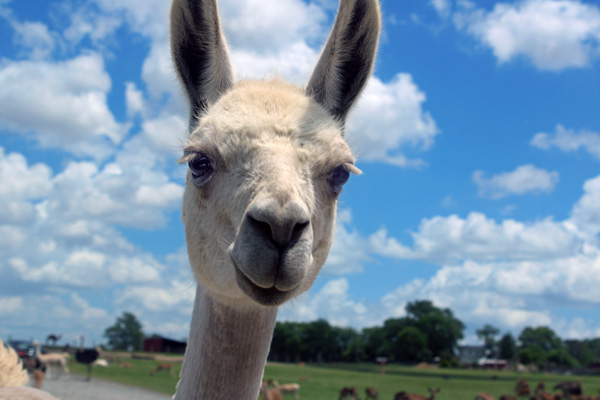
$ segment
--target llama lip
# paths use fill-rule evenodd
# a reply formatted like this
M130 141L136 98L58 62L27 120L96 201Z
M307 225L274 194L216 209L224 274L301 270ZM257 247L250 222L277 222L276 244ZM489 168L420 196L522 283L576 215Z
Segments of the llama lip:
M232 260L236 274L236 279L239 287L251 299L264 306L277 306L282 304L292 297L294 290L284 291L278 289L274 286L267 288L263 288L257 285L241 271L232 258Z

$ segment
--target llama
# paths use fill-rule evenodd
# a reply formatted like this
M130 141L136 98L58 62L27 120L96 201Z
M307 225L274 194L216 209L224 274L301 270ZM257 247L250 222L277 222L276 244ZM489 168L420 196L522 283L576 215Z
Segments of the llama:
M181 161L189 165L182 210L189 260L198 283L188 343L175 399L252 399L258 395L275 322L278 306L309 289L326 259L333 237L338 194L351 173L358 173L352 152L343 137L344 121L372 71L380 27L380 14L377 0L342 0L332 32L305 90L279 81L248 81L235 84L225 40L219 24L216 1L173 0L171 12L171 47L175 66L190 103L190 132Z
M257 399L279 306L310 288L324 263L332 243L338 196L351 173L361 172L354 166L355 157L344 139L344 122L372 72L381 23L378 0L341 0L333 28L305 90L277 80L234 82L228 50L220 25L216 0L173 0L171 8L171 49L176 71L189 101L189 134L180 162L189 165L183 199L182 213L189 259L197 284L187 349L174 399L194 400Z
M300 389L300 385L296 383L292 383L288 384L280 385L278 381L274 380L269 380L268 383L272 384L274 388L278 389L281 393L282 395L289 394L293 394L295 399L299 398L298 397L298 393Z
M54 366L58 367L62 373L69 374L69 369L67 365L68 353L52 353L42 354L41 350L40 343L34 340L33 345L36 351L36 357L44 364L50 369L53 365Z
M262 394L262 400L283 400L283 396L279 389L277 388L268 388L268 384L266 382L262 382L262 385L260 386L259 393Z

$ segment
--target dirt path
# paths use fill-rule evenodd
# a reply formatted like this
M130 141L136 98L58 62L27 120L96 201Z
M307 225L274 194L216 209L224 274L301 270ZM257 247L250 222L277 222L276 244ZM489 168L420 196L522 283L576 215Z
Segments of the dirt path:
M62 400L170 400L171 396L148 391L138 388L96 379L89 382L84 377L73 374L67 377L63 376L57 379L45 379L42 389L48 392Z

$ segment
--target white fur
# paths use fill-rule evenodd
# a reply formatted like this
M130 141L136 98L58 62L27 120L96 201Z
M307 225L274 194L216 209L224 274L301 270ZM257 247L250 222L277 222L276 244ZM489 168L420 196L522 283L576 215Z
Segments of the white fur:
M377 0L342 0L333 30L306 91L278 80L234 82L226 44L221 29L215 0L174 0L171 9L171 49L177 72L190 103L190 133L180 162L194 164L208 158L213 170L208 180L197 179L188 171L182 210L189 259L198 285L188 344L175 399L256 399L259 391L278 306L310 288L325 261L333 239L338 192L329 181L337 168L358 174L352 153L343 137L345 116L362 90L372 69L380 27L380 15Z

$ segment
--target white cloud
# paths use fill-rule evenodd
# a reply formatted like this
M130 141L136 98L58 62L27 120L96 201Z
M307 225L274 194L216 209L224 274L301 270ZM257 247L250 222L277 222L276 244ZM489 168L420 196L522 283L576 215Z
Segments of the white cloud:
M0 198L7 201L14 200L37 199L47 195L52 190L52 184L51 180L52 172L48 166L40 163L29 166L26 159L22 154L16 153L5 154L5 150L0 147Z
M5 335L9 334L15 337L33 338L41 342L45 342L45 336L38 336L49 332L62 333L63 341L67 343L79 342L81 334L85 332L87 340L91 337L97 340L101 335L101 330L113 323L105 310L97 307L90 306L89 300L77 294L70 294L55 292L51 294L30 293L26 296L0 296L0 314L4 321L0 329L0 334Z
M157 40L163 40L167 38L167 33L169 10L171 4L170 0L94 0L94 3L105 13L114 18L124 19L135 33L137 32Z
M487 197L497 199L511 195L522 195L528 193L548 193L552 191L558 182L559 178L558 172L550 172L536 167L533 165L529 164L517 167L514 171L502 173L489 178L485 177L485 173L480 170L473 172L473 181L478 187L478 192L481 197Z
M573 222L579 229L592 235L597 235L600 231L600 176L587 180L584 184L584 194L573 207L571 214L571 219Z
M543 149L547 150L554 147L566 152L573 152L582 149L596 158L600 160L600 134L586 130L580 130L578 133L571 129L567 129L561 125L557 125L555 134L542 132L536 134L531 141L531 145Z
M111 79L104 69L103 59L97 54L92 53L61 62L31 61L13 61L3 60L0 64L0 107L2 111L1 126L20 132L32 134L42 146L64 149L78 155L101 159L107 157L113 150L113 146L121 142L128 129L126 125L117 122L107 104L107 94L110 89Z
M448 18L450 14L451 8L451 4L450 0L430 0L430 4L443 19Z
M21 48L21 53L34 60L47 59L52 53L56 46L56 41L53 33L49 31L47 25L37 22L29 22L21 23L13 22L13 28L15 31L15 43Z
M361 155L361 159L368 160L375 160L400 166L419 166L424 164L423 160L407 158L400 150L407 146L425 151L432 145L435 137L439 132L435 122L428 112L423 111L423 104L426 98L425 94L415 84L410 74L401 73L396 75L394 79L387 84L375 77L370 80L356 107L349 116L347 139Z
M350 221L349 210L345 210L348 214L337 221L333 243L327 259L324 265L321 273L329 275L341 275L362 272L364 264L369 258L366 244L363 237L356 231L352 231L349 225Z
M597 6L571 0L524 0L513 4L497 3L491 12L471 7L455 14L454 18L456 27L464 29L477 38L485 45L490 47L500 63L506 63L520 56L530 59L537 68L544 70L560 70L571 67L584 67L590 65L591 61L598 56L600 48L600 10Z
M374 320L372 315L368 312L368 308L361 302L357 302L351 299L348 293L349 287L348 281L344 278L329 280L317 293L313 293L306 294L281 307L278 315L278 319L283 320L289 320L309 322L319 318L326 318L332 325L341 326L365 326L371 324Z
M145 110L144 95L142 91L138 89L134 82L126 82L126 88L125 95L127 112L128 116L132 117L138 114L143 114L144 110Z
M467 260L475 260L479 262L509 260L545 260L560 257L567 257L577 253L585 243L576 230L567 222L556 222L549 218L531 223L525 223L509 219L503 220L500 224L478 212L472 212L464 219L456 215L446 217L438 216L422 220L417 232L412 233L414 243L411 250L399 243L393 238L388 238L384 231L371 236L371 248L379 254L398 258L419 259L441 264L460 262Z
M118 162L107 164L101 169L88 162L72 162L56 175L45 165L37 164L30 166L22 155L17 153L5 154L4 149L0 148L0 199L5 206L0 214L0 229L3 239L0 244L0 270L16 274L24 282L85 287L105 287L118 284L158 282L163 266L150 255L134 247L114 228L114 224L145 227L164 225L164 211L178 207L183 190L181 186L169 181L167 177L155 170L151 156L144 159L150 163L137 169L122 167ZM9 219L6 210L17 213Z
M195 295L195 287L191 281L187 282L175 281L174 279L170 284L158 286L133 286L126 288L116 300L117 304L137 303L141 305L147 310L154 312L175 312L182 315L189 315L192 311Z
M278 52L300 40L310 42L314 40L323 38L325 34L324 24L327 20L327 16L323 9L317 5L298 0L281 0L272 3L261 0L247 0L243 1L229 0L219 2L219 11L227 39L233 49L239 48L250 49L258 53L267 54L274 51Z

